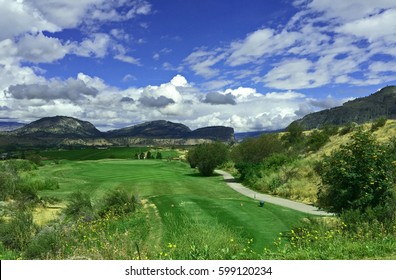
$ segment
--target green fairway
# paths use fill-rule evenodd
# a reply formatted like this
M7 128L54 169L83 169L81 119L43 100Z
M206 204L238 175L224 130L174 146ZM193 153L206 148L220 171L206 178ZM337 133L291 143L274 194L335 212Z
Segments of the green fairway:
M224 227L240 238L255 240L252 247L258 251L266 247L272 247L273 242L280 232L288 230L307 214L267 203L264 207L258 207L258 202L241 195L228 187L221 176L201 177L186 164L178 161L142 160L99 160L95 161L71 161L56 165L47 165L36 171L36 176L48 176L57 179L61 187L57 190L42 191L40 195L49 195L64 199L70 194L78 190L89 193L94 202L101 198L106 191L119 187L124 188L143 199L147 199L157 207L160 224L151 225L161 230L160 237L162 243L170 242L176 244L192 232L204 232L208 229L215 229L211 232L221 232ZM209 241L218 237L208 235L199 237Z
M163 158L171 158L179 156L177 150L164 149L151 149L147 147L111 147L109 148L100 149L98 148L87 148L67 150L56 150L56 149L40 151L40 156L47 159L53 159L61 160L59 159L72 160L88 160L111 159L130 159L134 158L135 154L139 154L151 150L155 157L157 151L161 152Z

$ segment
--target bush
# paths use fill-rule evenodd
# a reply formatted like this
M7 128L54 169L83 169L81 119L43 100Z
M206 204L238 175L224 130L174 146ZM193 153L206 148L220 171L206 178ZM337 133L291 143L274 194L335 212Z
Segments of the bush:
M93 209L91 201L89 195L80 191L72 193L69 197L69 202L65 210L66 215L68 215L76 219L81 218L84 220L89 221L93 219Z
M201 144L195 147L194 149L190 150L187 159L191 166L197 166L200 173L204 176L208 176L212 175L215 168L220 165L226 162L228 158L228 148L225 144L218 142L212 143Z
M61 232L57 231L54 227L45 227L35 236L27 247L25 251L24 256L28 259L47 259L49 255L55 255L57 251L61 248Z
M326 144L329 140L329 133L328 135L326 131L313 130L309 136L307 138L307 144L306 142L308 151L317 151Z
M114 215L123 215L129 213L134 212L136 207L138 203L138 198L130 193L123 189L115 189L105 194L100 204L99 209L99 215L102 216L111 211Z
M322 180L322 184L319 188L318 197L318 202L320 207L334 213L341 213L348 210L357 210L364 212L369 208L374 209L378 207L387 208L386 205L390 203L394 200L393 179L393 170L392 163L384 145L378 144L369 132L364 132L360 130L352 136L352 141L345 145L341 146L340 150L333 152L331 156L325 157L322 165L319 169Z
M27 209L22 210L24 211L18 210L13 211L11 217L6 221L0 221L0 240L4 246L9 249L23 251L27 247L31 240L34 232L33 217L32 212Z
M381 117L379 118L372 123L371 127L371 131L375 131L382 127L386 124L387 120L385 117Z
M347 124L339 130L338 134L341 136L342 136L354 131L357 126L357 124L353 122L351 122Z

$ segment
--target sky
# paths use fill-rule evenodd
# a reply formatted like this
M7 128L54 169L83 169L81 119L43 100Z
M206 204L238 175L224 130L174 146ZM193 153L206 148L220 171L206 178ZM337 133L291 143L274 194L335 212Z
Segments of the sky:
M89 121L103 131L155 120L165 120L183 123L192 129L215 125L231 126L238 132L279 129L309 113L341 105L348 100L369 95L386 85L396 85L396 1L390 0L145 0L0 0L0 104L0 121L16 121L26 123L45 117L59 115L69 116Z

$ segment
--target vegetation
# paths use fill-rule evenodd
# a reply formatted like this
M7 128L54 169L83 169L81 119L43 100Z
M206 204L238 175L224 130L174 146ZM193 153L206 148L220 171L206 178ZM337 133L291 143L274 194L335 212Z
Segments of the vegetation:
M351 141L347 144L342 146L330 156L324 158L323 163L319 171L322 179L323 183L319 189L318 200L320 206L328 211L336 213L341 213L348 210L358 210L365 213L368 209L377 209L382 208L380 215L382 218L394 216L396 201L394 186L394 180L395 168L391 162L396 159L394 154L389 153L387 147L383 144L377 143L370 132L358 131L352 136Z
M351 125L343 127L326 126L312 131L302 131L297 127L280 134L269 134L234 145L206 144L190 149L185 159L199 170L190 169L185 162L177 160L160 160L159 152L164 159L175 158L178 151L142 148L121 148L119 155L110 149L106 151L91 149L92 155L85 151L51 151L45 156L40 152L44 167L27 160L7 160L0 163L1 204L0 215L0 259L263 259L395 259L396 245L395 199L396 139L387 137L395 134L396 121L377 122L363 126ZM211 169L219 164L218 158L227 155L229 149L231 161L225 165L233 171L244 184L256 190L315 204L337 214L332 217L315 217L267 203L259 208L257 201L239 194L227 187L220 176L201 176L200 164L207 163ZM49 212L56 213L53 220L40 218ZM87 160L99 156L100 160ZM62 159L62 152L69 160ZM128 155L120 160L121 154Z
M195 147L189 151L187 158L192 168L198 167L200 174L204 176L211 176L213 173L216 167L226 162L228 158L228 147L224 144L220 142L213 143L209 143L201 144Z

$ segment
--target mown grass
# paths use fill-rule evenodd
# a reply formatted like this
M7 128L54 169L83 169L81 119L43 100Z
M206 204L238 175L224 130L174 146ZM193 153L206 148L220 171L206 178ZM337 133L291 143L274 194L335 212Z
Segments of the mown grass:
M50 196L65 202L69 195L77 191L88 193L94 205L110 190L120 188L138 196L146 202L137 215L133 214L127 219L123 218L116 230L105 227L104 231L119 235L134 232L132 240L138 243L146 258L172 258L176 259L195 258L220 258L219 252L223 252L229 258L251 258L246 256L248 250L259 254L266 248L273 248L275 239L280 232L288 230L299 222L306 214L267 203L264 207L258 207L258 202L243 196L229 188L223 180L222 176L202 177L185 163L177 161L143 160L98 160L96 161L69 161L58 164L49 164L29 173L36 180L45 177L54 178L59 184L59 189L46 189L39 192L40 196ZM67 242L70 249L68 252L63 246L62 255L53 258L70 258L71 251L89 258L123 258L133 251L136 257L135 243L129 245L128 253L124 252L117 255L107 255L91 241L98 239L100 244L106 244L106 236L95 237L90 226L84 225L82 232L77 239L82 239L83 243L71 240ZM132 229L131 223L135 223L135 227L146 228L141 230ZM85 243L85 249L77 248ZM169 248L169 244L177 245L175 247ZM89 253L92 248L96 253ZM146 214L147 220L142 218ZM117 247L119 243L113 243Z
M166 159L170 158L174 158L178 156L178 151L173 149L158 148L140 147L110 147L102 149L88 147L88 148L75 149L67 150L62 150L52 149L48 150L40 151L39 155L45 159L56 160L71 160L76 161L89 160L112 159L130 159L134 158L136 154L145 153L149 151L155 156L158 151L162 154L162 158Z

